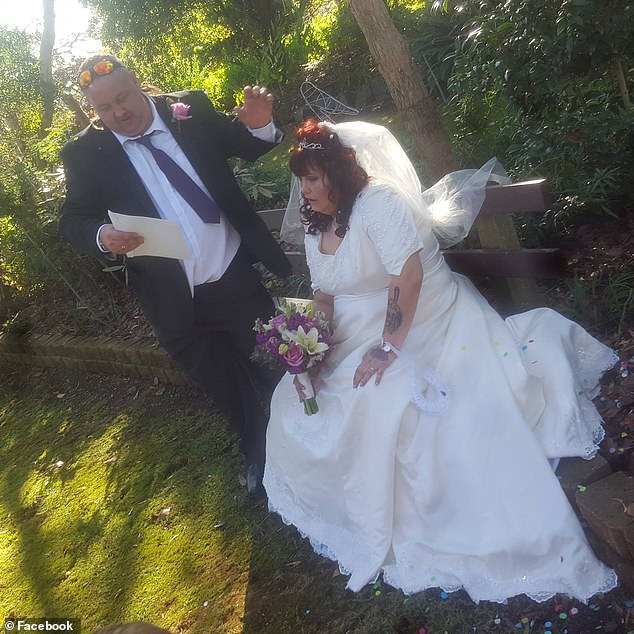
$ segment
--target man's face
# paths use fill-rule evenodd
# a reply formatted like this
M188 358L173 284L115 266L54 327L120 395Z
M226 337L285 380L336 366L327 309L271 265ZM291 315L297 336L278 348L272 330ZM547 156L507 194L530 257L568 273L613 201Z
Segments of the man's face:
M88 100L105 126L114 132L128 137L138 137L146 131L152 122L152 111L147 98L141 89L134 73L123 69L116 69L110 74L98 77L93 82L84 92Z

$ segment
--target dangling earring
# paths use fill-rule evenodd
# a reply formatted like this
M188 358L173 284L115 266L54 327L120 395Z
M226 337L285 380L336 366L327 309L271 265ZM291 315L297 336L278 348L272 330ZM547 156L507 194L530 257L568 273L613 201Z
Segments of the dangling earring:
M337 210L334 221L336 227L334 232L337 237L343 238L349 227L347 223L342 221L343 213L341 210Z
M306 201L305 197L302 197L302 201L300 205L300 213L304 214L308 214L312 213L312 205L308 202Z

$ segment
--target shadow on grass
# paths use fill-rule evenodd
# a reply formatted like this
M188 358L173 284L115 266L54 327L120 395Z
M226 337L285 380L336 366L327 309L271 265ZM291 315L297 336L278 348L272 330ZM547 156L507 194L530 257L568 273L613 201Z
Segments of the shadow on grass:
M339 575L335 564L314 554L306 540L266 509L250 506L237 477L244 468L234 440L223 421L196 391L171 390L130 380L62 375L47 371L30 377L15 372L0 381L0 558L4 574L0 580L0 614L81 617L85 634L102 625L135 620L150 621L179 634L287 634L294 633L417 634L424 628L428 634L544 632L546 622L553 621L552 632L620 631L630 597L621 589L594 600L594 608L563 598L538 604L525 598L512 599L507 605L473 604L463 591L443 598L437 588L409 597L379 582L355 594L345 589L346 577ZM578 612L567 621L559 620L559 613L572 607Z
M74 470L71 466L61 475L61 465L72 464L73 458L89 444L90 440L84 437L76 426L68 425L68 418L71 414L70 408L59 407L54 410L42 410L36 405L29 404L25 406L18 398L25 393L11 385L4 385L13 389L11 394L14 398L3 406L1 419L3 442L0 448L0 460L3 466L3 473L0 482L0 498L6 514L18 528L17 549L22 555L19 559L20 574L28 580L31 607L40 607L46 614L61 614L65 611L52 590L59 582L57 567L51 560L50 549L55 547L57 540L56 531L44 531L43 526L46 512L45 507L49 486L61 486L74 477ZM85 531L95 532L94 520L90 519L69 525L63 530L76 531L78 535ZM102 433L108 423L104 422L93 426L94 433ZM69 562L72 557L70 553L63 557L64 563Z
M0 389L0 425L3 441L0 451L0 503L5 515L0 532L12 535L5 545L0 541L2 561L11 563L12 573L5 583L10 590L0 601L4 613L79 616L88 627L128 620L151 620L184 632L239 631L251 543L249 522L245 520L245 494L237 481L242 461L221 417L197 394L157 397L155 386L130 387L121 382L104 390L98 377L78 390L71 382L33 389L25 376L13 376Z

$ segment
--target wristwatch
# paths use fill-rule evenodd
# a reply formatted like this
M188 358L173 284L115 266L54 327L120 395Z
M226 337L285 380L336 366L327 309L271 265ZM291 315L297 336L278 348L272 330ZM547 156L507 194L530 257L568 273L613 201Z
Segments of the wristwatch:
M398 349L384 339L383 338L381 343L380 348L383 352L388 353L392 352L396 355L398 356L400 352Z

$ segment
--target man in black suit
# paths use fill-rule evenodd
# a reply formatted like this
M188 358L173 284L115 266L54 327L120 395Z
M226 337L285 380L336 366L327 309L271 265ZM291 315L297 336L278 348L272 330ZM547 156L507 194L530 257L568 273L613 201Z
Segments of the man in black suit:
M256 318L269 319L275 308L252 264L260 260L271 272L284 277L291 272L290 263L240 190L227 159L236 156L253 162L282 139L272 120L273 98L265 88L246 87L244 105L235 109L239 122L215 111L204 93L192 90L150 98L142 89L134 73L112 55L97 55L83 62L78 83L99 118L67 143L61 152L66 174L67 193L60 222L61 235L81 252L100 257L124 256L144 243L142 235L113 228L107 211L179 222L192 257L182 260L148 255L126 258L129 283L139 297L141 307L165 349L211 397L240 438L240 446L247 463L247 486L250 494L260 496L263 470L268 401L280 375L252 364L249 357L256 341L252 327ZM178 182L174 180L174 170L179 171Z

